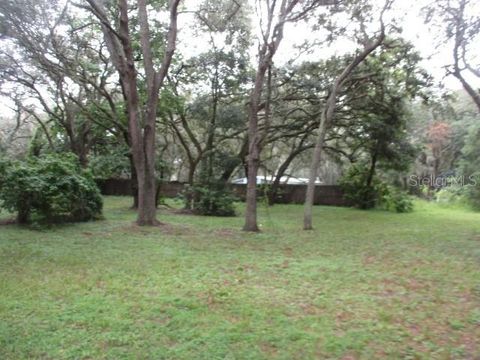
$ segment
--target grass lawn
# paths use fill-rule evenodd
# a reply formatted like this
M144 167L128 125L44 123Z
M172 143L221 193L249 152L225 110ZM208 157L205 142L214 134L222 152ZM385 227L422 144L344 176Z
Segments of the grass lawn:
M136 214L128 209L131 199L110 197L106 199L105 221L59 226L46 230L33 230L10 225L0 226L0 359L354 359L478 359L480 349L480 214L456 209L440 209L433 204L417 203L415 213L401 214L330 207L315 207L315 231L301 232L302 206L282 205L260 211L261 234L247 234L240 231L243 218L219 218L178 215L166 210L160 211L159 218L168 225L157 228L138 228L132 224Z

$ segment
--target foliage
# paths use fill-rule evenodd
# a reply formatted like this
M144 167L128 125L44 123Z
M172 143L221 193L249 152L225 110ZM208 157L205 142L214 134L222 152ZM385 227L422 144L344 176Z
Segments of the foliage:
M103 154L100 154L91 158L89 162L89 167L95 179L122 178L120 177L130 176L130 164L127 157L128 149L117 146L119 147L110 149Z
M352 86L346 94L347 107L351 115L337 122L337 126L343 131L339 133L339 138L348 151L357 152L356 156L361 158L367 156L373 164L373 167L377 166L383 170L390 170L405 171L413 160L416 154L416 150L411 144L407 130L409 124L412 120L412 115L409 110L407 100L423 95L422 90L428 83L428 77L418 66L420 58L417 52L413 50L412 45L400 39L389 39L388 43L392 47L373 54L359 67L357 76L364 74L371 74L369 81L360 81Z
M413 203L410 197L404 192L384 182L377 177L373 177L370 185L368 185L368 177L370 176L368 167L360 165L356 165L351 167L341 180L340 184L343 190L345 198L355 207L362 209L370 209L375 207L379 207L389 211L401 213L413 211Z
M367 180L369 176L369 170L366 166L358 165L353 165L348 171L340 180L340 185L344 193L345 198L355 207L362 209L368 209L373 208L376 206L384 187L382 183L376 178L374 178L371 184L367 186Z
M413 202L411 198L407 193L396 188L392 186L385 186L383 190L380 201L382 208L389 211L400 213L405 213L413 211Z
M437 203L443 205L467 205L466 190L464 186L456 185L451 185L443 187L434 194L434 198Z
M459 167L462 175L467 176L471 175L480 169L480 127L478 124L478 119L475 119L474 125L470 127L467 135L465 138L465 142L463 147L461 151L462 156L459 162ZM468 125L467 121L463 121L462 126Z
M477 172L470 176L471 181L472 179L471 183L465 186L466 192L466 198L468 203L474 210L479 211L480 211L480 172Z
M234 203L237 200L225 186L221 184L207 184L205 185L195 185L187 187L182 196L186 206L192 209L196 213L200 215L217 216L236 216Z
M435 197L436 202L445 205L455 205L466 206L476 211L480 211L480 173L478 172L468 176L468 183L462 184L451 184L442 188L436 192Z
M28 222L33 219L48 223L66 221L85 221L95 219L101 215L103 201L99 191L89 171L82 170L76 157L72 155L49 155L39 158L31 158L26 161L3 161L0 166L1 170L0 177L0 207L12 212L16 212L20 223Z

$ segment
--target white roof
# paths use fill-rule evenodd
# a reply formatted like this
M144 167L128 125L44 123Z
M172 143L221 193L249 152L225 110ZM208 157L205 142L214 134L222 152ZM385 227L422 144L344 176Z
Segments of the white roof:
M308 184L309 179L307 178L300 178L288 176L282 176L280 179L280 183L283 184L300 185L304 185ZM257 184L268 184L272 183L276 179L272 176L257 176ZM232 184L247 184L247 179L248 178L244 177L242 178L238 178L231 181ZM317 178L318 179L315 182L315 184L321 184L324 183Z

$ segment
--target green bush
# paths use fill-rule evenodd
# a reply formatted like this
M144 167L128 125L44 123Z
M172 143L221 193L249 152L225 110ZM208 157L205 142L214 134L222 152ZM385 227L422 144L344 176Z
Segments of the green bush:
M466 188L460 186L450 185L452 186L447 186L437 191L434 196L436 202L442 205L466 205L467 196Z
M413 210L413 203L411 199L405 192L401 191L394 187L388 185L377 177L374 176L370 186L367 186L367 181L369 174L369 168L359 165L351 167L347 173L340 181L340 185L344 193L344 197L355 207L362 209L369 209L379 207L389 211L397 212L401 213L405 212L409 212Z
M185 203L186 207L191 209L197 214L211 216L236 216L234 203L237 199L222 185L211 184L213 185L196 185L188 187L183 193L182 197Z
M2 161L0 165L1 172L0 179L0 207L4 208L9 211L17 213L18 222L26 223L32 220L50 223L68 221L86 221L98 218L101 214L103 204L101 195L90 173L81 168L76 157L70 154L61 156L55 155L49 155L39 158L32 158L26 161Z
M435 193L435 199L439 204L446 205L456 205L460 206L469 207L476 211L480 211L480 173L475 173L469 177L470 183L466 184L458 185L453 184L445 187L441 189Z
M470 178L472 182L468 185L464 187L465 191L466 200L469 205L476 211L480 211L480 172L478 172L473 174Z
M395 188L391 186L388 186L384 188L383 194L381 194L381 200L380 202L383 208L386 210L399 213L404 213L413 211L413 202L410 196L406 193Z
M89 161L89 167L95 179L100 179L121 178L130 177L130 170L131 172L130 164L126 155L128 150L119 149L124 151L113 150L109 153L95 156L92 156Z
M367 209L374 208L377 204L379 196L383 189L383 184L376 178L374 178L370 186L367 185L368 173L368 168L358 165L354 165L349 170L340 180L340 185L344 193L344 197L355 207L362 209Z

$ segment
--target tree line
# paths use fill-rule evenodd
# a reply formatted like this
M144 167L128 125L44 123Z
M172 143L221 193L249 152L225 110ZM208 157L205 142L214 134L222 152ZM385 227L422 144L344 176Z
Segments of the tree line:
M34 123L28 151L34 156L68 150L77 156L82 167L89 168L100 176L127 175L133 179L138 225L157 225L157 182L176 170L190 184L212 190L223 189L236 173L248 178L244 231L257 231L258 170L275 175L268 194L272 203L283 176L304 171L308 180L303 229L311 229L313 197L319 169L331 163L361 165L362 182L367 190L359 202L369 204L376 173L396 173L395 180L415 162L417 169L422 146L427 147L437 161L433 171L439 174L447 136L437 121L429 121L427 138L414 139L415 131L421 131L423 124L413 121L420 111L432 113L441 107L444 115L448 104L432 88L432 79L420 65L421 58L414 46L402 38L400 26L394 19L394 1L374 2L367 0L273 0L261 1L231 0L191 2L178 0L160 1L108 1L92 0L80 1L8 0L0 3L0 61L2 94L10 98L16 113L16 126L10 127L1 143L10 145L24 122ZM468 80L480 75L472 53L480 21L470 10L473 2L465 0L439 2L423 9L428 24L446 24L437 40L452 46L452 64L446 71L457 78L480 111L479 93ZM344 54L318 59L298 60L304 52L320 51L340 39L349 39L349 49ZM310 30L312 36L291 52L290 58L278 58L287 36L300 27ZM192 192L186 202L191 206L197 199L198 193ZM203 49L189 52L196 40ZM192 34L182 39L182 31Z

